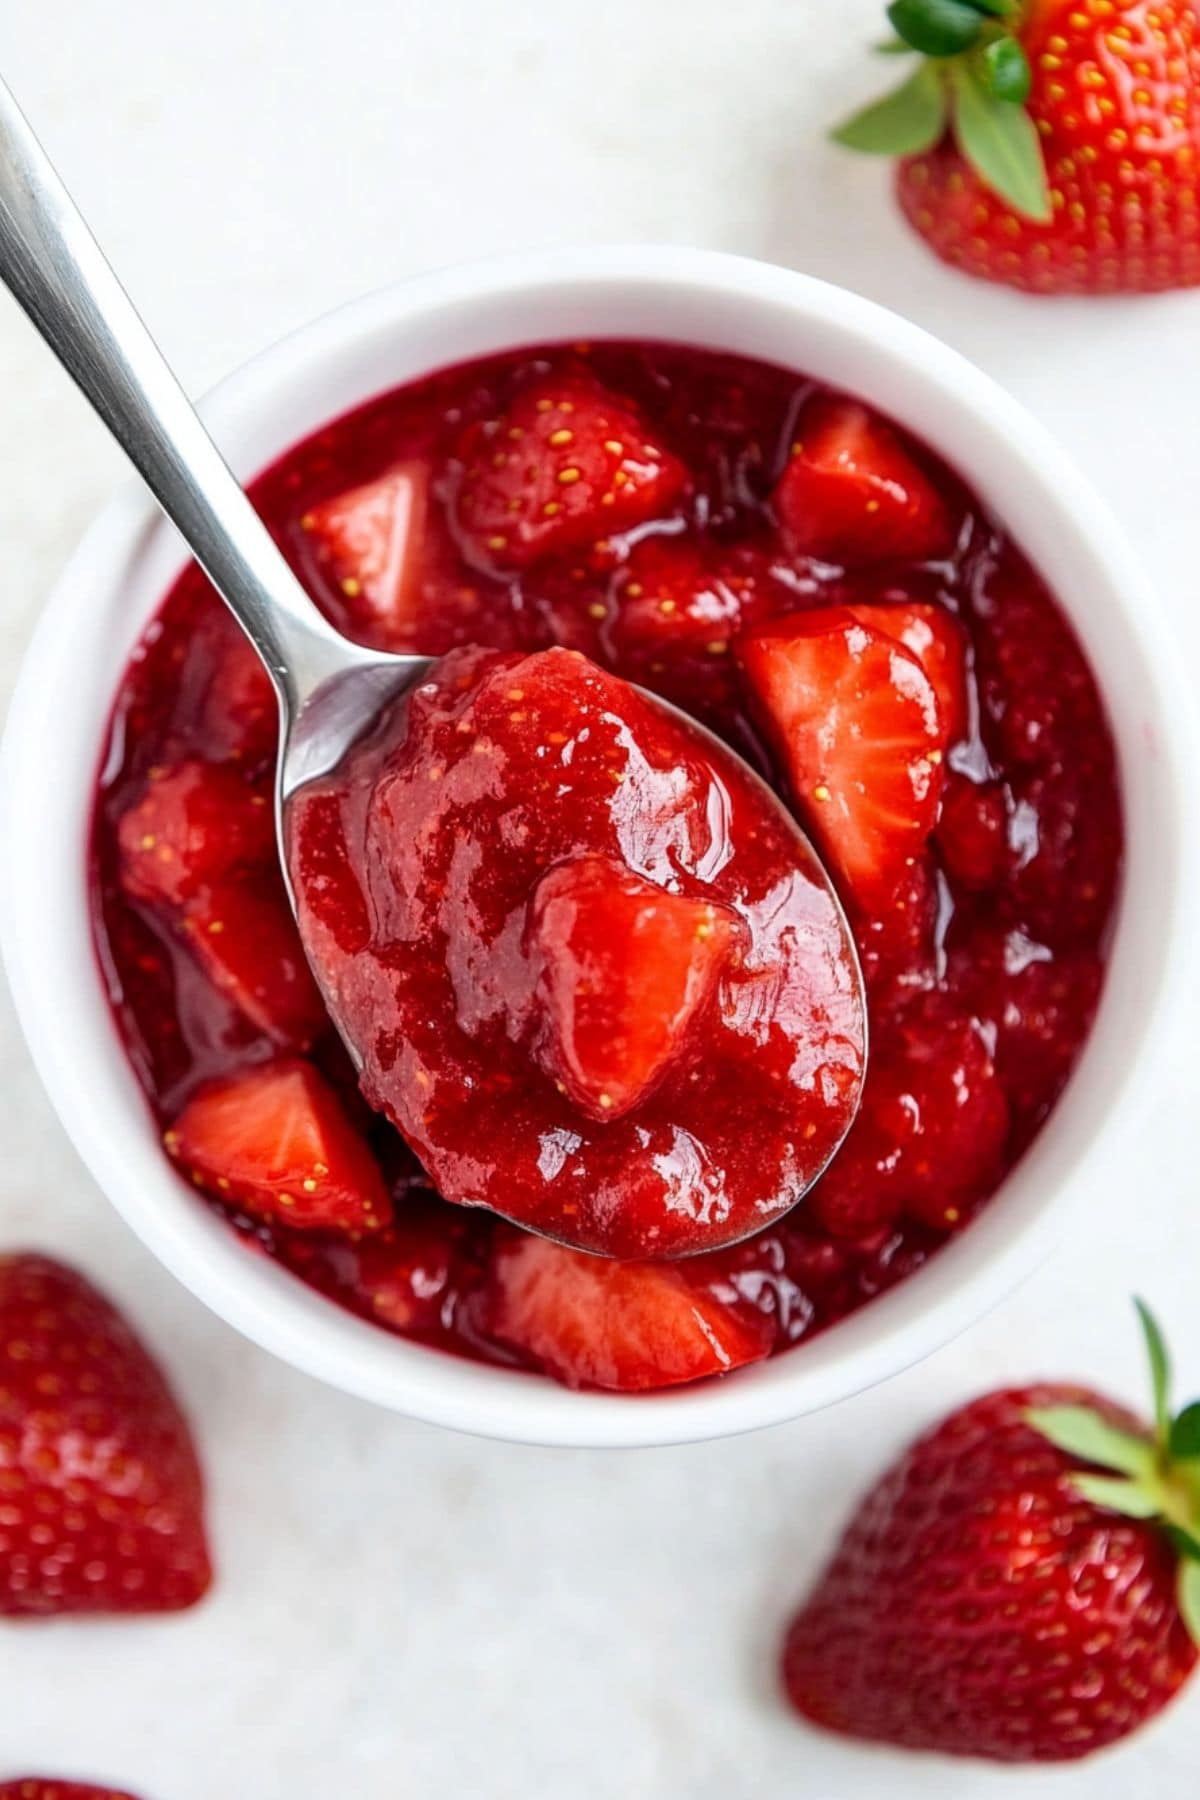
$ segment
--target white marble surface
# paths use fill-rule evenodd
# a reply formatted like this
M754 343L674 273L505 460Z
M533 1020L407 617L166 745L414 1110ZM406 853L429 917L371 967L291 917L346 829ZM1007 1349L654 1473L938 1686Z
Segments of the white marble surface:
M1197 1790L1200 1690L1158 1729L1100 1762L1067 1773L1003 1771L863 1752L824 1741L789 1721L773 1693L772 1656L782 1618L823 1554L851 1496L915 1428L973 1389L1011 1376L1081 1373L1137 1396L1140 1376L1127 1296L1133 1286L1153 1295L1200 1382L1195 1086L1188 1043L1147 1135L1145 1167L1113 1166L1085 1234L1000 1312L931 1362L831 1415L729 1444L632 1455L546 1453L474 1442L397 1420L314 1385L239 1340L157 1268L91 1185L47 1108L5 1004L0 1023L0 1243L33 1243L73 1256L122 1298L160 1349L192 1409L211 1476L220 1585L203 1610L168 1623L9 1629L0 1640L0 1776L32 1769L103 1776L151 1800L311 1800L331 1792L375 1800L450 1792L481 1800L754 1800L758 1797L1069 1800L1190 1800ZM7 0L0 14L0 69L19 92L184 377L199 390L277 333L355 292L429 265L493 249L583 240L658 239L723 247L791 262L893 303L980 361L1066 439L1134 534L1163 589L1184 657L1200 652L1195 546L1200 294L1140 303L1036 303L952 277L911 242L886 200L880 171L826 149L821 127L868 89L859 44L877 31L878 0L430 0L110 0L102 6ZM117 457L10 304L0 305L0 681L5 697L39 607L80 529L122 473Z

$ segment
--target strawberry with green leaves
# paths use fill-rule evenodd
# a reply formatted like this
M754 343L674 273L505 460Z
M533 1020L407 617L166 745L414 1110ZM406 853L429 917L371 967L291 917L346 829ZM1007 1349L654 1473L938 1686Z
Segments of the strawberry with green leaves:
M851 149L900 157L896 191L907 219L941 258L969 273L1040 293L1145 292L1200 284L1200 13L1195 0L894 0L887 13L897 35L882 50L920 55L921 61L894 91L847 122L834 136Z
M1156 1418L1149 1428L1117 1404L1081 1388L1048 1384L986 1395L961 1409L910 1448L865 1500L813 1595L790 1626L784 1650L783 1676L791 1702L809 1721L841 1734L914 1748L1014 1762L1075 1760L1115 1743L1148 1722L1179 1692L1195 1668L1200 1640L1200 1402L1171 1415L1167 1355L1158 1325L1139 1302L1153 1373Z
M188 1426L164 1377L126 1321L79 1273L40 1254L11 1252L0 1259L0 1618L27 1619L66 1615L125 1615L172 1612L196 1605L212 1580L203 1509L203 1479Z

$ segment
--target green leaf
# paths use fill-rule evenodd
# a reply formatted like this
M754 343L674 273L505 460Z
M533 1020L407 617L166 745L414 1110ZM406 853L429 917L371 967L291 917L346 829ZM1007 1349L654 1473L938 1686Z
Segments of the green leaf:
M1178 1582L1178 1602L1180 1614L1194 1642L1200 1646L1200 1562L1186 1561L1180 1568Z
M947 101L944 85L936 69L931 64L922 64L907 81L889 95L855 115L832 134L835 141L856 151L893 156L917 153L935 145L944 133L947 115Z
M1164 1336L1152 1312L1140 1298L1135 1298L1135 1304L1143 1330L1151 1371L1156 1424L1161 1443L1167 1444L1170 1428L1169 1390L1170 1386L1170 1364Z
M899 36L914 49L932 57L946 57L956 55L972 47L979 40L982 24L980 11L966 0L894 0L887 10L887 16Z
M980 58L984 82L994 98L1021 106L1028 99L1032 82L1031 68L1024 50L1014 37L1004 36L995 39L985 47Z
M1168 1522L1164 1527L1166 1534L1182 1557L1200 1562L1200 1538L1182 1527Z
M999 100L990 94L968 66L960 65L953 67L954 130L961 152L986 184L1013 209L1036 222L1049 222L1052 212L1044 160L1037 130L1026 111L1011 102Z
M874 54L887 56L900 55L910 55L914 54L912 46L898 38L891 38L877 43L873 46Z
M977 10L990 16L1006 18L1016 15L1020 7L1020 0L970 0Z
M1098 1476L1078 1471L1069 1477L1072 1485L1080 1496L1093 1504L1135 1519L1152 1519L1161 1516L1161 1497L1135 1480Z
M1155 1465L1155 1448L1146 1440L1112 1426L1090 1409L1080 1406L1063 1406L1031 1410L1027 1415L1028 1422L1059 1449L1102 1467L1118 1471L1127 1476L1143 1478L1153 1473Z
M1168 1437L1168 1447L1170 1458L1177 1461L1185 1461L1200 1457L1200 1402L1195 1402L1183 1409L1170 1425Z

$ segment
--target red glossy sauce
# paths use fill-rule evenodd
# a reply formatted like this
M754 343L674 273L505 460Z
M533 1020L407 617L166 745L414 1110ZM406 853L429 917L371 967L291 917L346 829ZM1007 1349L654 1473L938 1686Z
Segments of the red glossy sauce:
M362 1057L361 1084L370 1103L396 1123L445 1197L493 1209L562 1241L611 1257L675 1257L737 1241L788 1210L841 1144L859 1099L866 1035L844 923L814 859L756 778L686 722L573 652L556 649L525 657L478 650L454 651L335 772L297 797L289 855L303 932L343 1032ZM645 952L629 989L640 894L650 904ZM680 969L675 994L656 995L676 952ZM640 1044L661 1026L661 1058ZM670 936L673 912L681 916L683 943ZM626 1041L613 1075L612 1038Z
M967 647L966 715L956 726L936 832L883 900L851 910L869 984L871 1063L864 1108L843 1150L801 1208L742 1246L691 1260L687 1274L780 1350L839 1319L918 1267L989 1198L1045 1120L1077 1060L1099 997L1123 837L1113 748L1100 697L1072 629L1016 545L948 470L919 446L904 444L954 529L936 562L882 561L853 573L787 546L770 503L816 384L767 366L674 346L598 345L509 356L454 370L375 401L296 447L252 486L255 502L317 600L341 628L385 647L438 654L473 643L523 656L562 643L693 711L783 787L738 675L738 633L800 609L928 602L958 619ZM343 1098L397 1200L397 1226L361 1242L286 1229L224 1208L249 1241L349 1307L430 1344L491 1360L538 1362L572 1378L555 1356L516 1349L498 1321L490 1267L513 1230L436 1198L397 1131L363 1105L345 1055L294 967L278 872L250 859L213 895L187 897L179 911L134 895L120 877L119 828L160 775L193 758L227 765L260 796L270 773L276 726L266 678L203 579L191 568L170 593L122 682L103 765L94 826L93 903L97 940L117 1022L156 1116L167 1126L207 1080L266 1064L284 1047L310 1055ZM655 513L598 542L562 539L506 572L463 530L462 445L543 375L599 382L628 401L678 470ZM425 522L401 610L377 611L372 583L343 577L310 527L315 511L399 464L415 473ZM239 921L248 939L272 945L270 981L239 960ZM328 880L340 880L335 838Z

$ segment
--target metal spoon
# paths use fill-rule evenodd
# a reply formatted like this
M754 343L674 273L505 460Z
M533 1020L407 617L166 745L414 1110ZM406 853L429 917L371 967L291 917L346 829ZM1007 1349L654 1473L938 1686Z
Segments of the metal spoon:
M294 575L172 373L5 84L0 80L0 280L7 286L123 449L256 649L270 676L279 704L281 728L276 787L276 822L284 876L296 907L285 850L288 806L303 785L331 771L386 707L425 678L435 659L373 651L343 637L320 614ZM765 783L743 763L747 773L785 818L797 844L797 857L826 888L837 910L864 1020L865 996L854 943L835 891L813 846ZM732 757L734 752L689 716L687 724ZM654 704L678 712L656 695Z

